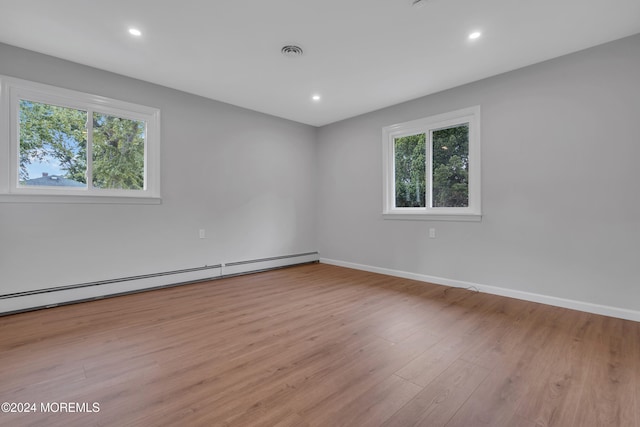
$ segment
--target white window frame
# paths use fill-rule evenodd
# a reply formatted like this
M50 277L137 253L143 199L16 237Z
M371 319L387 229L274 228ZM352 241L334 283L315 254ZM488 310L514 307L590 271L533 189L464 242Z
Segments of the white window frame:
M0 202L41 202L64 203L134 203L149 204L160 203L160 110L156 108L140 105L76 91L0 75L0 170L4 169L7 173L0 173ZM101 189L93 188L90 182L83 188L65 187L19 186L19 102L25 100L81 110L88 112L88 133L87 149L89 159L91 155L91 137L90 133L91 119L93 113L105 114L131 120L146 122L144 170L144 188L139 190L113 189Z
M383 159L383 218L388 219L470 221L480 221L482 214L481 209L480 106L474 106L454 111L384 127L382 133ZM395 207L395 138L425 133L427 146L426 167L427 189L432 188L432 161L431 132L439 129L469 123L469 202L468 207L431 207L430 189L427 193L427 207Z

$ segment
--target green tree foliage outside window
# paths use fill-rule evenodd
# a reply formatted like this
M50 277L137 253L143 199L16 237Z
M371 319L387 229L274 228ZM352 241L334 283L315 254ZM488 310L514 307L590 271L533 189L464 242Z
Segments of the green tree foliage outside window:
M86 183L86 164L87 135L86 130L87 112L75 109L22 100L21 99L19 112L20 130L20 157L19 177L22 182L37 177L30 173L30 166L41 163L55 164L57 169L64 171L64 177L82 183Z
M71 108L57 106L25 100L21 100L19 106L20 134L19 157L19 178L21 182L36 178L33 171L50 167L57 175L81 183L87 184L87 112ZM101 189L114 189L139 190L144 188L144 171L146 122L126 119L99 113L93 113L92 151L91 168L93 187Z
M394 150L395 154L395 191L396 207L425 207L426 183L425 175L426 173L426 145L425 140L426 134L420 134L396 138Z
M432 199L433 207L469 207L469 124L464 124L454 127L432 131L433 160L432 165Z
M95 188L126 189L136 190L144 188L144 170L145 122L119 118L103 114L93 113L93 142L92 147L93 171L93 184Z
M431 132L432 167L432 175L429 180L431 184L431 207L469 207L469 124L463 124L453 127L435 130ZM425 207L428 182L426 178L427 152L426 133L395 138L394 143L395 165L395 206L399 208L410 207Z

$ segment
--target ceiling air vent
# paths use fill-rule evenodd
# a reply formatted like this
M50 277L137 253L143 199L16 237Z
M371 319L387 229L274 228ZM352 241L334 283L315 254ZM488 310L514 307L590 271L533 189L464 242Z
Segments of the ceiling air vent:
M297 57L302 55L303 51L301 47L293 45L287 45L283 47L282 47L281 51L284 56L291 57Z

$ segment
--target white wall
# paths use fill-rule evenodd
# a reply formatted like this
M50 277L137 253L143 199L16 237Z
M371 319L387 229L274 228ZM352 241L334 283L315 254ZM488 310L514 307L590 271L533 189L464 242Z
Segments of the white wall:
M46 204L0 203L0 295L16 292L259 258L316 251L316 155L315 148L316 128L288 121L6 45L0 44L0 74L6 75L160 108L162 117L162 205ZM206 228L207 239L199 240L198 231Z
M318 132L318 232L321 257L330 260L503 288L516 294L524 292L635 311L640 310L640 171L637 166L640 152L640 35L635 36L323 127ZM479 104L482 108L482 186L483 220L479 223L382 220L381 130L384 126ZM437 239L427 239L428 227L436 227Z

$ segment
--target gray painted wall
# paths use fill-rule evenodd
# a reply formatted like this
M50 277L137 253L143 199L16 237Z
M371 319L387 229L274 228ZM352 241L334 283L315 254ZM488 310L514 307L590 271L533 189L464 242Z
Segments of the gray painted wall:
M316 251L316 155L315 148L317 128L288 121L6 45L0 44L0 74L161 108L162 141L162 205L27 204L19 203L0 203L0 294L188 268L227 262ZM198 232L203 227L207 232L207 239L199 239Z
M162 112L162 205L21 204L0 202L0 294L263 257L320 250L323 258L451 279L640 311L639 269L640 197L636 164L640 154L640 141L636 131L640 113L640 34L625 39L317 129L24 50L0 44L0 73L30 80L161 108ZM479 223L382 220L381 127L478 104L482 105L483 220ZM429 227L436 227L437 239L427 239ZM207 229L208 239L198 239L199 228Z
M640 311L640 200L638 161L640 157L640 35L635 36L323 127L318 132L318 232L321 257L328 259L432 276ZM479 104L482 108L482 198L484 216L481 223L382 220L382 198L381 130L384 126ZM428 239L428 227L436 227L437 239Z

